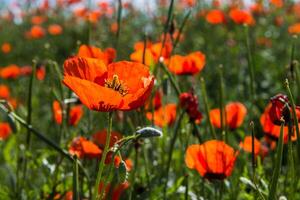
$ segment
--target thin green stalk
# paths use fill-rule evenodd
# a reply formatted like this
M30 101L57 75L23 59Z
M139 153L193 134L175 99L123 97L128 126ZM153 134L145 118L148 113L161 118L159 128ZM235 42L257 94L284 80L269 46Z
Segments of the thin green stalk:
M170 80L173 87L174 88L177 95L178 97L181 93L181 91L178 85L173 76L164 64L165 63L160 63L160 64L167 75L169 79Z
M300 99L300 73L299 66L300 66L298 61L294 61L293 63L295 64L293 64L295 68L296 80L296 85L298 93L297 93L298 95L298 99Z
M300 157L300 133L299 126L298 122L299 122L297 117L296 108L293 96L289 86L288 78L287 80L286 78L285 85L288 95L289 99L291 103L292 111L292 117L294 121L295 122L293 122L296 129L297 141L297 149L298 157Z
M135 186L136 172L138 168L138 149L139 148L135 147L135 153L134 166L135 166L131 174L131 187L130 191L129 200L132 200L134 188Z
M295 71L295 67L293 61L294 61L295 53L295 42L294 38L292 38L291 53L290 57L290 61L289 66L292 80L294 80L295 76L294 71Z
M250 123L251 131L251 135L252 139L251 144L252 149L251 153L252 159L252 180L255 185L255 170L256 166L255 157L255 147L254 143L255 139L254 127L254 123L252 120Z
M160 51L159 58L161 57L163 50L166 40L166 36L169 29L170 24L172 17L173 10L174 0L171 0L170 3L168 10L168 15L166 23L164 27L163 37L162 46Z
M223 71L223 67L221 64L219 67L219 101L220 105L219 106L220 112L221 126L221 130L222 140L225 141L226 141L226 133L225 116L225 111L224 104L223 100L225 99L224 96L224 88Z
M73 200L79 200L79 182L78 175L79 177L78 172L78 166L77 157L76 155L72 158L74 158L73 165Z
M180 37L182 33L186 23L191 14L191 10L189 10L187 14L185 16L179 29L178 35L177 36L174 42L173 46L173 50L175 49L179 41Z
M185 200L188 200L189 184L189 177L187 174L185 177Z
M200 80L201 82L201 89L204 102L205 108L206 116L209 116L210 109L209 108L207 96L206 87L205 81L203 77L202 76ZM211 135L213 139L216 139L217 138L216 135L214 127L213 127L209 117L207 117L207 121L209 125Z
M254 83L255 84L254 68L254 64L251 50L250 43L250 33L249 28L250 27L246 26L246 31L245 29L246 34L245 35L246 39L247 55L248 64L248 68L250 75L250 97L252 101L252 104L254 104L256 99L255 87Z
M293 127L293 123L294 122L290 121L288 123L288 162L289 168L287 177L289 177L291 181L291 185L290 183L291 188L290 195L292 195L294 194L295 188L297 184L296 185L295 178L295 172L294 155L293 150L292 141L291 139L294 131ZM292 199L291 196L290 197L289 199Z
M274 200L276 195L277 186L280 172L281 168L282 161L283 147L284 142L283 139L283 135L284 121L282 118L281 120L280 136L279 139L276 153L276 157L274 169L272 177L272 180L270 184L269 195L268 199L270 200Z
M172 157L175 145L179 130L180 130L181 122L185 113L185 111L181 111L181 112L175 126L174 130L174 134L170 142L170 146L167 156L168 154L168 158L165 173L164 173L166 177L165 179L164 186L163 195L163 199L166 199L167 187L168 180L169 176L169 173Z
M145 64L145 61L146 57L145 59L147 44L147 36L148 35L144 34L144 43L143 52L142 63Z
M117 26L116 41L116 49L118 49L119 39L121 27L121 23L122 9L122 1L120 0L118 0L118 7L117 22Z
M98 190L102 176L103 171L105 163L105 159L109 150L109 145L111 136L112 122L112 112L108 112L108 128L107 130L106 141L103 153L101 159L99 169L97 175L96 182L94 187L93 200L97 200L99 196L99 192Z
M33 60L33 65L32 72L30 77L28 91L27 108L27 118L26 120L27 124L31 124L32 114L32 99L33 85L34 79L36 72L36 62L37 61ZM31 151L30 150L31 142L31 132L28 128L27 130L26 140L25 147L25 152L23 170L23 182L25 182L27 173L26 174L27 168L27 152Z

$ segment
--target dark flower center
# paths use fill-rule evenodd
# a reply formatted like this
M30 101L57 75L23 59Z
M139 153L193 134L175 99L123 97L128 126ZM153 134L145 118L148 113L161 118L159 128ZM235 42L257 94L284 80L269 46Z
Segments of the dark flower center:
M113 75L113 76L112 80L105 80L105 87L110 88L118 92L123 96L126 96L124 95L128 94L128 90L123 81L119 80L118 76L117 75Z

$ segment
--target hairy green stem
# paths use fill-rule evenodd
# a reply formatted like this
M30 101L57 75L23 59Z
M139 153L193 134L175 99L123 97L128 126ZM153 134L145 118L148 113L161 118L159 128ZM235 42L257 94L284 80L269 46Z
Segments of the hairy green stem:
M99 197L99 190L98 190L101 180L104 167L105 163L105 161L107 154L109 150L110 138L111 138L112 120L112 112L108 112L108 126L106 138L105 146L102 154L100 163L99 168L97 175L96 182L94 188L93 200L97 200Z

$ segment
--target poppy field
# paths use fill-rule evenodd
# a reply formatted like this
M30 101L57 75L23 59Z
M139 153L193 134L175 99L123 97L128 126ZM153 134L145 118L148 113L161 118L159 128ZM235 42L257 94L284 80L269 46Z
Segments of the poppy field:
M87 200L170 200L255 200L300 200L300 16L300 1L296 0L150 0L146 2L126 0L12 0L1 2L0 9L0 199Z

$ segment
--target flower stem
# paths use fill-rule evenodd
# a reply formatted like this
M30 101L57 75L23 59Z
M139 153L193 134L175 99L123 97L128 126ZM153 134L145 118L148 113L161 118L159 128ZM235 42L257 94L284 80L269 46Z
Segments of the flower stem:
M255 182L255 170L256 166L255 159L255 147L254 143L255 139L254 126L254 122L252 121L250 122L251 132L251 138L252 138L251 142L252 152L251 150L252 160L252 180L254 184Z
M213 127L209 117L209 111L210 111L208 103L207 95L206 90L206 86L205 81L203 77L202 76L200 80L201 82L201 89L204 102L206 115L207 116L207 120L209 125L210 131L211 134L213 139L216 139L216 135L214 127Z
M78 176L78 166L77 157L76 155L72 158L74 158L73 165L73 200L79 200L79 188L78 185L79 187L78 183L79 183L78 179L79 181Z
M164 185L163 196L164 198L162 199L166 199L167 187L168 180L169 176L169 172L172 158L172 156L175 144L178 134L180 128L181 122L185 113L185 111L182 111L180 114L174 129L174 134L171 140L170 147L168 152L168 156L167 165L165 172L166 177Z
M283 136L284 120L282 119L280 131L280 135L278 143L278 145L276 153L276 159L273 173L272 178L272 182L271 180L269 191L269 195L268 199L270 200L274 200L275 198L277 188L278 180L280 172L282 161L283 149L283 145L284 141Z
M33 64L32 73L30 77L28 91L27 108L27 117L26 122L27 124L31 124L32 114L32 98L33 84L36 71L36 62L37 61L33 60ZM27 162L27 153L30 149L31 143L31 132L28 128L27 131L25 148L25 152L23 168L23 185L26 180Z
M225 115L226 115L224 107L224 101L223 103L224 97L224 88L223 71L223 67L221 64L219 67L219 80L220 78L219 85L219 95L220 101L219 99L220 106L219 104L220 110L221 127L221 133L223 142L224 141L226 141L226 119Z
M296 129L297 139L297 145L298 157L300 157L300 133L299 126L298 122L299 122L297 117L296 108L293 96L291 90L289 86L289 82L288 79L286 79L285 84L286 89L288 94L289 99L291 103L292 111L292 115L294 122L293 122Z
M112 122L112 112L108 112L108 126L106 138L106 141L103 153L101 157L101 159L99 169L97 175L96 182L94 187L93 200L97 200L98 198L98 190L102 176L103 171L105 163L105 161L109 148L110 140L111 136Z

